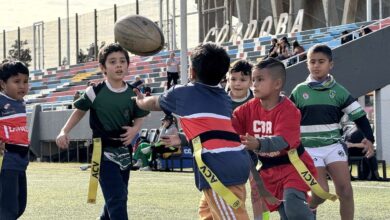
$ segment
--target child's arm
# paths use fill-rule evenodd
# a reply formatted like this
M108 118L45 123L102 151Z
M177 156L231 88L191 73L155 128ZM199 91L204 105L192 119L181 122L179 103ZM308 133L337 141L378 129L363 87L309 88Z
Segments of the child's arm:
M123 134L121 134L121 142L122 140L125 146L126 146L130 145L132 141L141 128L142 125L144 121L144 117L140 118L136 118L134 121L134 125L132 127L128 126L121 127L127 131Z
M76 109L71 115L66 123L61 130L56 139L57 146L62 149L64 149L68 148L69 143L68 134L73 128L83 117L86 113L86 111L83 111L79 109Z
M363 139L361 143L364 145L364 149L363 152L367 158L374 156L374 148L373 143L375 139L374 138L372 129L366 116L366 115L363 116L355 120L354 121L357 127L363 134L365 138Z
M246 145L246 149L251 150L256 150L260 152L273 152L282 150L288 147L289 146L287 142L282 138L284 137L276 136L270 136L266 137L256 138L252 136L247 133L245 136L241 135L240 137L242 141L242 144Z
M363 148L366 146L362 143L356 143L346 142L348 148Z
M144 110L151 111L160 111L162 110L160 107L159 102L159 98L156 96L143 97L145 96L136 89L132 90L136 93L136 103L138 107Z

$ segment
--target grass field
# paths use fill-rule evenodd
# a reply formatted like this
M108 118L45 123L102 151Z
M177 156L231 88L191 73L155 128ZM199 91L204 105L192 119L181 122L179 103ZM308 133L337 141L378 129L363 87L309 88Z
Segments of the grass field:
M97 204L86 204L86 198L89 176L89 172L79 170L79 164L37 163L31 163L27 171L28 181L28 204L22 220L81 220L96 219L99 215L103 202L103 198L99 190ZM194 178L192 173L166 172L146 172L132 171L130 177L128 209L130 219L140 220L157 219L177 220L197 219L197 207L201 194L194 186ZM356 211L355 219L367 220L390 219L390 182L365 182L353 181ZM317 220L335 220L340 219L338 212L338 202L328 201L318 209ZM279 219L278 213L272 213L271 219ZM248 210L251 210L249 199L246 200Z

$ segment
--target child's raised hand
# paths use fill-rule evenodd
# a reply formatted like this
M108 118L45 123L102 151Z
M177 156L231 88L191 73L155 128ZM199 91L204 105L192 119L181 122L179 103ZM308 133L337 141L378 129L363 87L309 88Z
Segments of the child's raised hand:
M249 150L259 150L260 146L260 142L255 137L250 135L247 132L246 135L240 135L241 143L244 144L246 149Z
M59 135L57 136L56 141L57 146L61 149L67 149L69 144L69 140L68 136L65 132L61 131Z
M138 132L135 128L128 126L124 126L121 128L127 131L119 136L121 136L121 140L125 146L126 146L130 145L132 141Z

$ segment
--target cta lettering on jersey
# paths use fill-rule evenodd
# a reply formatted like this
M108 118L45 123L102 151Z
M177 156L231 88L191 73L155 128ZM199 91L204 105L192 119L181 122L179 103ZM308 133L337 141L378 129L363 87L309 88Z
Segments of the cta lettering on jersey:
M255 137L258 138L262 136L272 135L273 134L272 127L272 123L271 121L267 121L255 120L253 122L253 132L255 133Z

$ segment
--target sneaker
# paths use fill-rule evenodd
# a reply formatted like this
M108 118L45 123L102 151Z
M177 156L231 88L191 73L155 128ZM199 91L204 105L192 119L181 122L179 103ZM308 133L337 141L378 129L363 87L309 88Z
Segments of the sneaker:
M152 171L151 167L147 166L143 167L142 167L138 170L141 171Z
M91 165L89 164L85 164L80 166L80 170L84 171L89 170L87 169L91 167Z
M137 167L142 167L142 160L141 159L137 160L137 162L132 166Z

